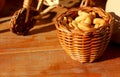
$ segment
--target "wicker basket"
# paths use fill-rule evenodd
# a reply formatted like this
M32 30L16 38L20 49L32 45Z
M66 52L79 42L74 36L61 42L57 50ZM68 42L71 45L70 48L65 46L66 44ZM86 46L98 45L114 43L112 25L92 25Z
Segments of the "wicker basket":
M63 14L62 14L58 17L56 19L56 23L55 23L57 31L58 38L61 45L67 54L74 60L78 61L82 63L92 62L99 58L102 55L106 48L110 40L112 32L112 23L113 19L109 13L103 12L105 11L100 8L96 7L82 7L78 8L73 8L69 10ZM63 18L66 17L72 17L73 19L77 16L78 16L77 14L78 10L82 10L88 12L93 11L97 13L98 15L104 19L106 23L105 24L105 25L100 27L96 29L97 28L91 28L90 30L82 32L79 30L71 30L68 25L64 23Z

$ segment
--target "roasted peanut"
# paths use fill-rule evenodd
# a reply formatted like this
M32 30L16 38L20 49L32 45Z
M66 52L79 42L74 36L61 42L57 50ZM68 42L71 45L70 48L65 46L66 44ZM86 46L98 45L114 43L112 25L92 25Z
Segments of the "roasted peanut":
M79 12L78 10L78 14L79 16L75 18L75 21L79 22L86 19L89 15L88 13L80 10Z
M92 21L91 17L87 17L84 21L84 23L89 24L93 23L92 22Z
M88 24L84 23L79 23L78 25L79 29L84 30L90 30L90 26Z
M95 24L94 28L97 28L103 26L105 24L105 20L101 18L96 18L93 20L93 24Z
M77 28L78 24L75 20L74 20L73 19L72 24L76 30L78 27Z
M94 12L89 12L89 14L93 17L91 18L96 18L96 13Z
M92 22L92 17L93 19L92 15L89 14L89 13L82 11L78 11L78 14L79 16L75 18L75 21L79 22L77 23L83 22L89 24L93 23Z
M88 16L90 14L84 11L79 10L78 13L79 16Z
M94 27L95 28L99 28L101 26L99 24L95 24Z

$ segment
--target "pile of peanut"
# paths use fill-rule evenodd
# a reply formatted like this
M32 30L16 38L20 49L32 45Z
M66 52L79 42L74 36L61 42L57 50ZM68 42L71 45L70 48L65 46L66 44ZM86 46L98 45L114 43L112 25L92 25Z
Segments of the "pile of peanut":
M70 20L72 21L68 23L70 24L68 24L70 28L75 29L79 29L84 31L89 30L92 28L98 28L104 25L105 24L105 20L103 18L99 17L97 17L95 12L90 12L88 13L84 11L79 10L81 11L78 11L78 15L74 20ZM64 21L66 18L67 17L64 17Z

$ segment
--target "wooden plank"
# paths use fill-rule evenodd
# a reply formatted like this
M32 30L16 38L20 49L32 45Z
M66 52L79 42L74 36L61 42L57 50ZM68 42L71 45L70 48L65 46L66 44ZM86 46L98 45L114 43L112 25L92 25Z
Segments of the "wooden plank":
M83 77L119 77L120 75L120 57L119 52L120 48L112 46L109 46L106 53L103 55L99 61L92 63L88 63L82 64L78 62L73 60L62 50L52 50L45 52L41 51L37 52L21 53L16 53L9 55L11 54L0 54L0 76L3 77L80 77L78 76Z

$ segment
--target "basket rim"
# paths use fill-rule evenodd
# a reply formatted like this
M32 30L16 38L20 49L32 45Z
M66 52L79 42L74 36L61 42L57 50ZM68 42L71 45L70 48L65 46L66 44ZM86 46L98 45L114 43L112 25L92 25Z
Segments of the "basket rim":
M67 15L68 13L80 10L82 10L87 11L85 10L89 11L93 11L97 13L99 16L100 14L100 18L101 16L106 22L103 26L96 28L92 28L89 30L84 31L86 32L90 33L88 32L93 32L100 29L101 28L103 28L110 25L111 26L112 26L114 18L113 18L111 14L103 10L102 8L98 7L94 7L86 6L86 7L72 8L71 8L65 12L61 14L57 17L56 16L55 25L58 30L59 30L69 33L79 33L83 31L79 30L75 30L71 31L68 27L60 23L60 22L65 15L66 17L66 13Z

